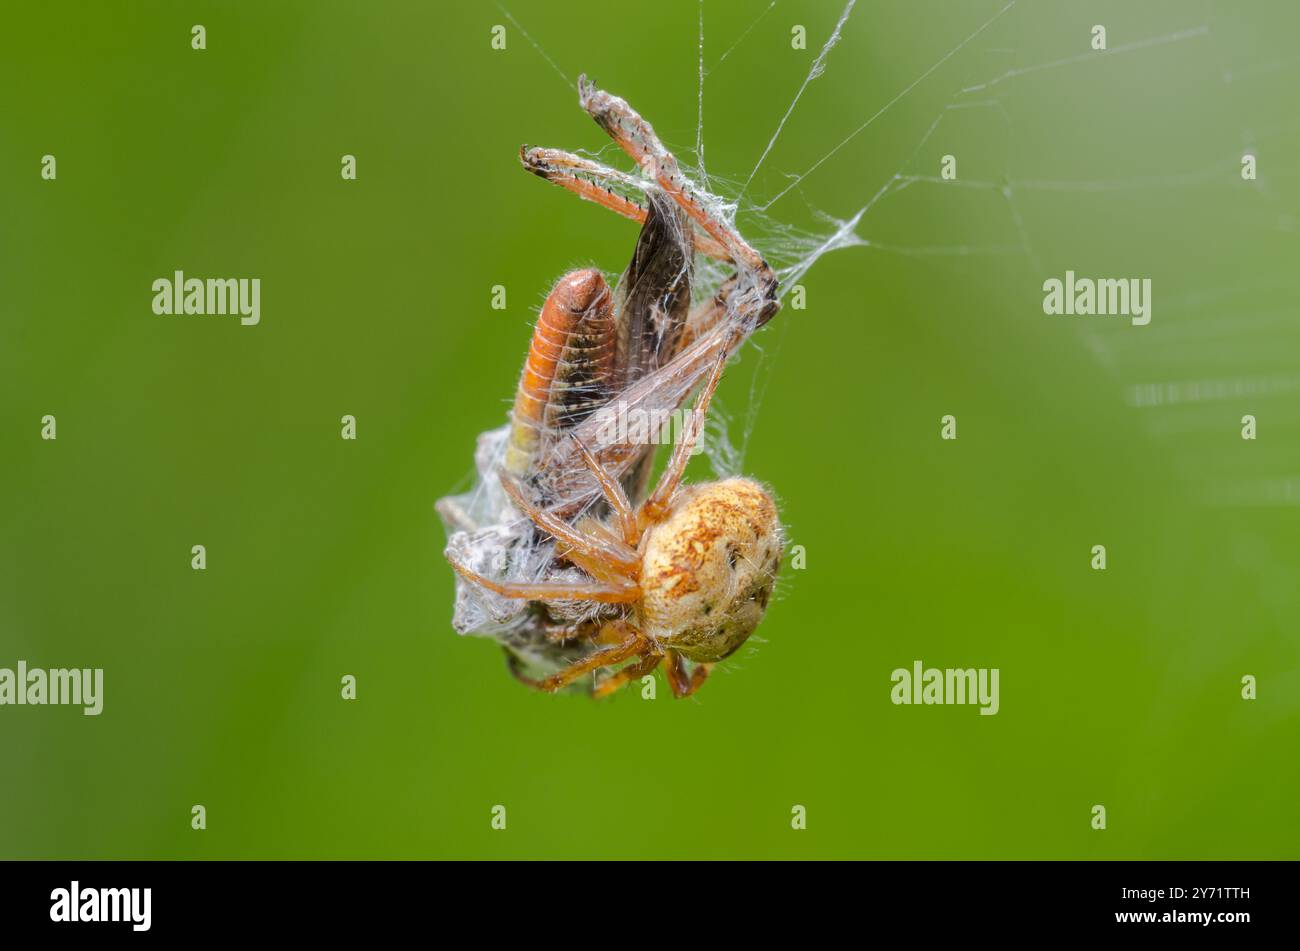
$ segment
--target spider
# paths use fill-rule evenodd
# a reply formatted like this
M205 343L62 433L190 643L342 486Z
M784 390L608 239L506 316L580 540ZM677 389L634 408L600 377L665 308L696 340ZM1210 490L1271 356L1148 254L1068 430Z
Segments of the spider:
M779 309L777 277L763 258L717 210L715 199L693 186L647 122L622 99L598 89L583 76L578 83L580 105L639 166L639 178L562 150L523 147L520 154L525 169L642 225L632 261L613 292L598 269L573 270L557 282L542 307L519 384L498 477L512 510L529 519L534 540L554 540L555 562L540 581L489 577L448 546L446 556L463 580L502 597L530 602L546 620L546 637L556 643L589 642L593 647L547 677L529 678L512 656L512 673L539 691L557 691L605 668L619 668L595 685L593 695L606 696L662 665L675 698L689 696L703 684L714 664L734 653L757 627L766 610L783 552L783 533L775 503L765 487L745 477L685 485L682 478L729 355ZM679 406L702 380L703 385L662 474L652 489L648 487L654 449L607 436L614 406ZM710 299L691 309L694 255L715 259L733 272ZM640 191L647 199L642 205L627 194Z

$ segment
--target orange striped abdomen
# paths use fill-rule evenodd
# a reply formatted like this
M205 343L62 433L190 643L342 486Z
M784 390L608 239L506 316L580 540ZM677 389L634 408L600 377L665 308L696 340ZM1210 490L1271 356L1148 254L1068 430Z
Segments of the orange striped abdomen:
M541 309L520 381L512 415L512 428L505 459L505 469L520 478L529 474L548 437L574 426L608 399L616 352L616 338L610 289L600 272L594 268L569 272L556 283Z

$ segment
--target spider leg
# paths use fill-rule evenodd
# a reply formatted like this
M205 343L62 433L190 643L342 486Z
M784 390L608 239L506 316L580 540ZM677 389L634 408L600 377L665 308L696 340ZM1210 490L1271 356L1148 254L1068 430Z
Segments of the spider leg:
M568 561L588 574L596 582L618 586L626 583L631 580L627 575L599 558L582 554L560 543L556 549L556 555Z
M502 648L506 656L506 668L512 677L527 687L545 692L551 692L551 687L542 686L547 680L528 676L524 671L524 662L508 648ZM638 664L629 664L626 669L630 670L646 664L646 674L655 668L664 657L656 653L643 660ZM591 693L594 699L611 693L605 687L612 677L600 682Z
M667 465L654 489L642 504L638 514L638 524L644 526L660 520L668 510L684 475L690 456L702 430L706 413L713 394L719 384L728 354L725 350L717 359L712 371L700 393L691 414L689 423L675 447Z
M666 653L664 668L671 689L678 700L692 695L704 683L712 669L713 664L697 664L688 676L686 672L684 660L676 651L670 650Z
M575 435L573 439L585 463L597 480L608 503L618 520L624 542L629 546L636 546L640 537L635 514L627 495L620 482L610 474L582 441Z
M535 682L537 689L549 692L559 690L580 678L601 668L617 664L653 649L649 641L635 628L624 620L610 621L606 626L618 628L624 635L622 640L612 646L598 650L550 676Z
M577 556L604 564L612 573L633 578L639 571L640 555L630 546L613 538L601 538L574 528L557 515L539 508L526 498L517 481L503 470L499 473L502 486L516 507L542 529L564 544L570 547Z
M581 197L638 223L644 224L648 213L643 205L601 183L644 192L647 183L616 169L562 150L524 147L520 153L521 161L526 170ZM707 233L695 231L693 235L695 250L709 257L726 261L732 259L728 250Z
M663 659L663 655L658 652L643 655L638 662L630 664L599 682L593 691L593 697L598 699L611 695L627 684L652 672L660 663Z
M728 251L729 258L755 276L756 282L766 291L769 283L774 294L776 280L770 268L760 254L748 244L735 228L706 204L680 169L676 159L661 142L651 126L624 100L597 88L582 75L579 79L580 103L609 136L655 181L664 192L674 199L703 230Z
M449 563L465 579L507 598L546 601L562 601L566 600L616 604L628 604L638 601L641 597L640 587L630 581L622 584L595 581L587 583L542 582L538 583L498 582L487 578L459 563L453 555L445 553Z

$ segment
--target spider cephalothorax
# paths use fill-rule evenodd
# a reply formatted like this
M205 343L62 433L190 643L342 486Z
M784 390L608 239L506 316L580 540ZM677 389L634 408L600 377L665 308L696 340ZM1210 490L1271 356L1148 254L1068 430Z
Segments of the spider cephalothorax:
M467 584L533 606L511 629L523 641L537 633L570 652L547 677L525 675L522 647L506 643L517 677L543 690L558 690L599 669L621 667L594 688L601 696L663 664L675 696L687 696L703 682L712 664L733 654L762 621L783 552L782 530L773 498L759 483L740 477L685 486L682 479L728 356L779 309L776 277L763 259L719 212L717 202L694 187L645 121L624 102L580 79L580 103L636 162L641 174L635 177L567 152L527 148L520 154L527 170L643 224L632 260L614 291L594 268L570 272L555 285L540 313L500 456L501 511L526 516L532 527L520 532L474 522L455 498L439 504L446 520L466 527L448 546L447 557ZM614 413L675 410L704 382L664 471L652 491L648 485L654 447L610 433ZM735 268L708 299L691 308L694 256L699 254ZM506 571L483 568L488 543L507 562ZM529 577L509 576L509 563L527 566ZM628 197L639 190L645 205Z

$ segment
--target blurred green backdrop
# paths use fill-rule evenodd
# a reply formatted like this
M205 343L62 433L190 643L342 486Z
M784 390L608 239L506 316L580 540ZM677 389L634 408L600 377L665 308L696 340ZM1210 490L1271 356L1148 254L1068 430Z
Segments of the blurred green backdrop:
M798 250L785 228L826 235L902 174L856 226L864 245L826 255L805 278L807 309L783 311L725 379L719 398L749 472L774 486L807 569L789 571L755 643L689 701L539 696L509 679L494 646L450 631L452 581L433 500L469 483L475 434L504 420L537 308L552 280L573 265L623 268L636 228L519 171L520 144L604 149L570 85L582 71L630 101L695 166L700 5L510 1L508 5L393 3L13 3L1 36L0 375L0 665L104 667L106 708L0 707L0 857L1299 857L1300 329L1297 325L1298 13L1293 3L1017 3L978 33L1004 3L860 1L746 193L739 224L774 259ZM771 138L843 8L839 2L706 0L702 151L714 185L734 196ZM1065 274L1153 279L1152 324L1044 316L1041 285ZM153 315L151 281L178 268L197 276L260 277L262 322ZM932 666L1001 668L1001 712L891 705L889 672L919 659ZM844 143L761 216L761 204ZM944 154L957 159L957 181L936 181ZM358 441L340 440L341 415L357 416ZM358 677L358 700L339 699L342 675ZM1095 24L1107 27L1108 54L1089 49ZM341 155L357 156L358 180L341 180ZM493 284L508 287L508 309L489 309ZM192 545L207 546L208 570L190 569ZM958 419L956 442L938 438L945 413ZM58 417L57 441L39 438L43 415ZM190 829L191 805L207 807L208 829ZM1257 155L1258 180L1240 178L1244 153ZM1090 829L1092 805L1107 806L1108 829ZM1108 569L1089 568L1094 544L1107 545ZM508 829L489 828L493 805L508 807ZM808 808L807 831L790 829L794 804ZM191 25L206 26L207 50L191 49ZM1246 413L1258 417L1259 439L1240 438ZM1245 674L1258 677L1258 700L1240 698ZM493 25L506 25L507 49L490 49ZM57 157L57 180L40 177L44 154Z

